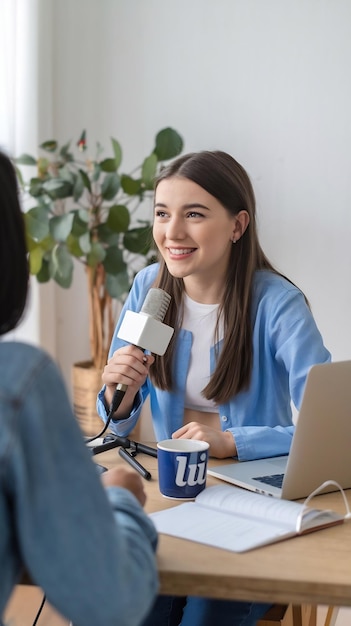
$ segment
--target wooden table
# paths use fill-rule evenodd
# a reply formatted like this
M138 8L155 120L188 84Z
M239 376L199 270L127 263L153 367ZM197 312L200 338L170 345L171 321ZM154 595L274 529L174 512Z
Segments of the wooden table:
M288 604L324 604L342 606L351 606L351 520L340 525L240 554L209 547L197 543L161 535L158 550L158 562L161 593L177 595L194 595L230 599L259 601ZM162 497L158 489L157 472L157 459L139 453L137 459L151 472L152 480L144 482L148 498L145 508L148 513L178 505L173 501ZM340 492L318 496L312 501L315 508L330 508L344 513L344 503ZM109 468L124 462L116 449L94 456L95 461ZM207 485L222 484L218 479L208 476ZM214 465L222 462L211 460L210 464ZM347 495L350 504L351 494L348 490Z

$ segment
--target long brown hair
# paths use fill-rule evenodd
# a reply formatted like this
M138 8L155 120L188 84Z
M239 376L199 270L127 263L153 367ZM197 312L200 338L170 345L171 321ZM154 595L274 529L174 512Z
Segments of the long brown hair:
M174 177L186 178L196 183L217 199L233 217L243 210L249 214L250 220L248 227L237 243L232 245L225 279L224 298L220 304L218 316L223 315L224 331L224 342L221 352L217 356L217 364L211 379L203 391L204 398L213 400L217 403L224 403L241 391L247 388L250 381L253 358L251 309L253 280L256 270L265 269L278 273L266 257L258 241L256 221L256 206L254 192L249 178L243 167L229 154L219 151L203 151L182 156L163 169L155 183L155 191L161 180ZM182 320L184 283L182 279L173 277L169 272L164 260L159 258L160 268L154 285L161 288L173 296L164 322L175 328L175 334L169 348L163 357L156 357L150 372L151 379L158 388L172 390L172 368L175 346L175 339Z

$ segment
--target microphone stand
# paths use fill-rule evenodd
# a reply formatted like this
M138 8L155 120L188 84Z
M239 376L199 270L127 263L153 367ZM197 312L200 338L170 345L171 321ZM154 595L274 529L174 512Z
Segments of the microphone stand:
M131 454L134 456L139 452L144 453L150 456L157 458L157 449L147 446L144 444L129 439L125 437L121 437L113 434L108 434L104 439L102 444L94 446L90 448L93 455L95 455L103 452L120 446L125 449L130 449Z
M134 458L138 452L141 452L157 458L157 449L145 445L129 439L125 437L121 437L113 434L108 434L103 440L102 444L94 446L89 446L92 456L114 448L120 447L119 453L121 457L129 463L133 468L139 472L144 479L151 480L151 473L145 468ZM102 430L99 434L92 437L85 438L85 443L88 444L100 437L107 429L113 414L120 404L124 396L126 389L126 385L118 384L115 391L106 422ZM104 472L107 468L97 464L97 467L100 472Z
M132 466L146 480L151 480L151 473L141 464L135 459L138 452L144 453L150 456L157 458L157 449L145 445L129 439L125 437L121 437L111 434L105 437L102 444L90 448L93 455L95 455L114 448L119 447L119 455Z

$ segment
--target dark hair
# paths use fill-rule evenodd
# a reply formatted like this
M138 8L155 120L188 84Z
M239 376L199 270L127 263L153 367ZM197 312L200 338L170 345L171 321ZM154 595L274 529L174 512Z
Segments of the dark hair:
M163 169L156 182L155 189L162 180L174 177L186 178L196 183L217 199L233 217L243 210L247 211L250 219L249 225L239 240L232 247L225 280L224 298L219 307L219 314L223 313L224 331L224 343L223 348L217 358L217 365L209 383L203 391L205 397L219 403L227 401L249 385L253 359L251 306L253 278L256 270L267 269L278 274L265 255L259 243L256 222L256 206L254 192L249 178L244 168L229 154L219 151L203 151L182 156ZM178 330L181 323L184 285L183 280L170 275L164 260L160 258L160 267L155 285L165 290L173 297L165 319L166 323ZM172 389L172 365L175 341L174 336L170 346L163 357L157 357L150 371L151 378L160 389Z
M17 325L23 314L27 298L29 274L27 255L24 220L20 205L18 194L18 188L15 170L10 160L4 153L0 152L0 268L1 272L0 289L0 336L11 330Z

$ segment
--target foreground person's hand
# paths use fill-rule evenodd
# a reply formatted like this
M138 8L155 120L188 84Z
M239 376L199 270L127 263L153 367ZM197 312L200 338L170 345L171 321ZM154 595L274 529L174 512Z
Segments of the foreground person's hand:
M105 487L112 486L119 487L123 487L131 491L143 507L146 501L146 494L144 490L144 485L141 478L137 472L126 467L118 467L107 471L102 474L101 477L102 482Z

